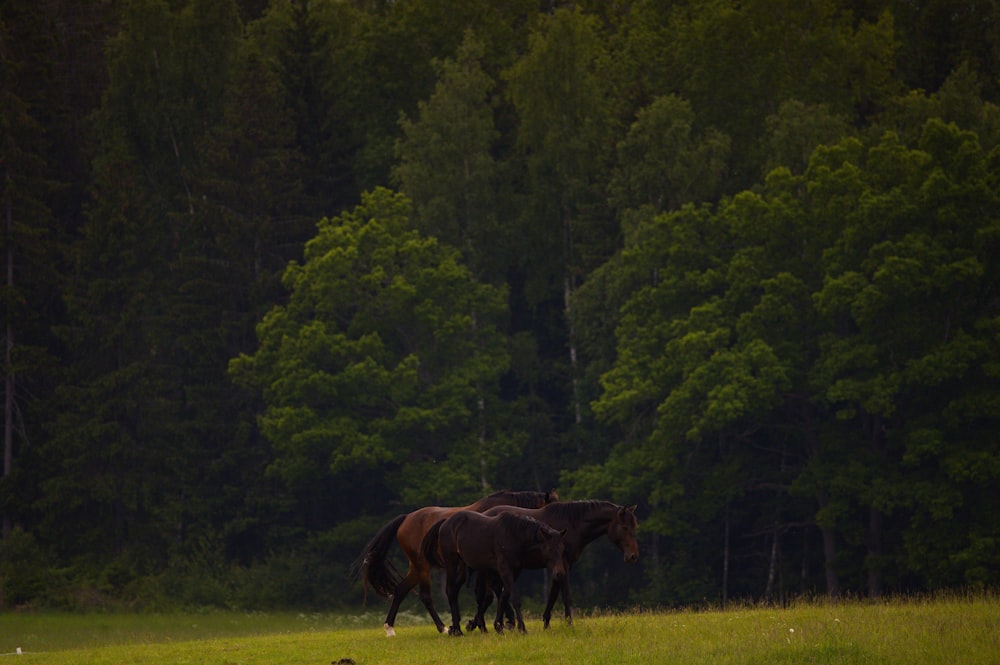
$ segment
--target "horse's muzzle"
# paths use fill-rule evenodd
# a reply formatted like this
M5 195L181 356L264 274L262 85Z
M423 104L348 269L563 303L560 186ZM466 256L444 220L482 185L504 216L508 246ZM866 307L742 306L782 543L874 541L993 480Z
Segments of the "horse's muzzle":
M638 552L637 551L633 552L624 552L624 559L625 563L630 563L628 564L635 563L638 559Z

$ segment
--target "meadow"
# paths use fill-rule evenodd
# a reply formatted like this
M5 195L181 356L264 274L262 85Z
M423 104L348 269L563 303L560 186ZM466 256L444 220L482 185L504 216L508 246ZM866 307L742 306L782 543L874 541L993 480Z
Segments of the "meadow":
M363 614L246 613L226 612L162 614L89 614L13 613L0 616L0 665L123 664L176 665L180 664L259 665L293 664L400 665L521 663L637 665L668 663L728 665L823 664L873 665L894 664L1000 664L1000 599L995 594L868 602L863 601L798 603L786 608L758 606L705 611L582 613L571 626L556 619L549 630L543 630L537 613L527 617L529 634L470 634L458 639L439 635L429 622L415 613L400 614L395 638L386 638L381 628L382 612L371 609Z

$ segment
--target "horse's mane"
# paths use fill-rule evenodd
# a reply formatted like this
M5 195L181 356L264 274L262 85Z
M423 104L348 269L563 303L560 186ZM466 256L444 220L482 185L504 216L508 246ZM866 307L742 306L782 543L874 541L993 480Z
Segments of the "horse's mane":
M502 513L497 516L499 526L503 533L518 541L526 541L530 539L534 539L536 532L541 531L546 534L556 530L532 517L518 515L511 513Z
M591 516L594 512L613 509L616 510L621 507L611 502L600 500L577 500L573 501L552 503L546 506L545 510L557 513L569 521L575 523Z
M483 501L489 500L502 499L510 501L509 505L527 508L537 508L540 499L544 501L554 494L553 492L523 491L499 490L488 495Z

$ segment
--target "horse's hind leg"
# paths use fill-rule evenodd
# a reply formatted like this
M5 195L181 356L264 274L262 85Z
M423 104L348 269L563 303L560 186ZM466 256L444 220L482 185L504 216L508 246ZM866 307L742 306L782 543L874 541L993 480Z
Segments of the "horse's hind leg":
M438 632L443 632L445 627L442 621L434 608L430 588L429 570L422 574L411 567L406 576L394 590L392 597L391 605L384 624L386 635L390 637L395 636L394 624L401 602L412 589L419 584L419 595L437 628Z
M384 626L387 637L395 637L394 622L401 603L403 599L415 585L417 581L411 569L403 580L396 587L392 595L390 608L385 621Z
M512 629L515 625L515 617L513 608L512 608L509 603L503 608L504 612L505 624L507 628Z
M439 633L443 633L445 629L445 625L436 611L433 602L431 590L429 572L422 577L419 583L419 594L422 601L435 624Z
M458 594L467 577L467 570L464 564L459 561L449 561L446 570L446 593L452 618L452 624L447 633L452 636L462 636L462 632L460 624L460 614L458 602Z
M509 603L506 587L502 587L498 584L496 589L497 597L497 608L494 620L494 627L497 632L501 633L505 631L504 613L505 605Z
M487 632L484 615L489 606L492 601L492 590L487 582L487 572L478 572L475 591L477 604L477 609L476 616L468 622L466 629L471 631L477 628L483 633Z

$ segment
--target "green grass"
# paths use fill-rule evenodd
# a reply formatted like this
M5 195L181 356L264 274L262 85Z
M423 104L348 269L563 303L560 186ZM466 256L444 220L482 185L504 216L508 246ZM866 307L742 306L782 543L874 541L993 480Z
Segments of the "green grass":
M421 616L407 615L397 622L397 638L386 638L381 628L381 612L371 611L364 615L218 613L155 615L8 614L0 616L0 653L12 653L19 645L25 655L0 657L1 665L54 664L258 664L303 663L328 664L349 658L359 665L412 665L518 663L546 665L684 663L767 665L778 664L1000 664L1000 598L993 596L884 602L810 603L784 609L752 607L720 611L642 612L580 616L572 626L555 620L551 629L543 632L538 616L529 617L527 635L472 634L460 639L441 636Z

